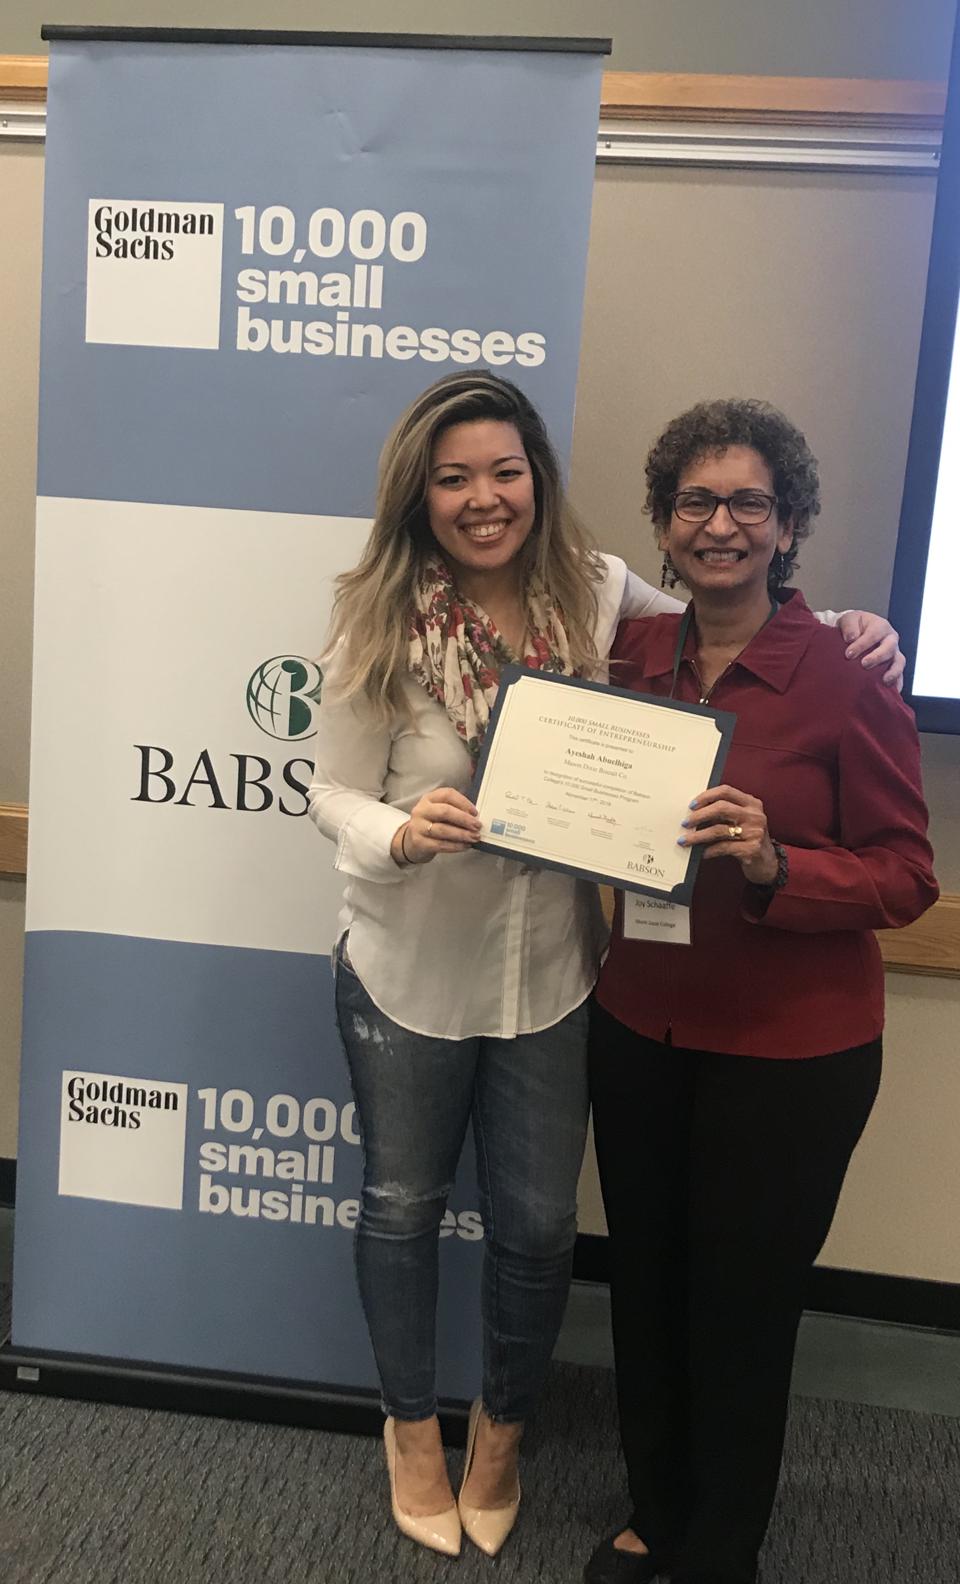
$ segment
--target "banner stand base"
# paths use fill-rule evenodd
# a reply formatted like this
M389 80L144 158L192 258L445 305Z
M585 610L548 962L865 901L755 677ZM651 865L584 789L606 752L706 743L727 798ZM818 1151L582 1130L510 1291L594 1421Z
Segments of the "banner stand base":
M380 1436L384 1422L378 1393L226 1373L204 1372L130 1361L51 1352L34 1352L9 1345L0 1347L0 1389L67 1399L320 1429L331 1432ZM465 1401L447 1399L440 1402L439 1415L444 1444L455 1447L465 1446L469 1404Z

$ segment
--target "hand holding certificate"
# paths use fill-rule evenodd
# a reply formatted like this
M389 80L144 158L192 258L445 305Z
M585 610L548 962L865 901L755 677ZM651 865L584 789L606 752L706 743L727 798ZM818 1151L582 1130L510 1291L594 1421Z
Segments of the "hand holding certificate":
M528 863L570 870L599 881L689 905L700 854L676 845L681 823L692 799L721 775L736 718L729 713L510 666L505 670L472 795L484 829L479 847L521 857Z

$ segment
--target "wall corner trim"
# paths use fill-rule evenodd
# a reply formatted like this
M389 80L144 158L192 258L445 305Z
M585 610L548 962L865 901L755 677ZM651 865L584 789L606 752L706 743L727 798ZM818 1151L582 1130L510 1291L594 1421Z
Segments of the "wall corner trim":
M41 103L46 99L48 70L46 56L5 55L0 53L0 99L30 103Z
M899 80L628 72L606 71L601 92L602 116L615 119L732 120L815 126L834 125L938 129L942 124L946 99L946 83Z
M0 876L24 878L26 872L28 815L26 806L18 804L0 803Z

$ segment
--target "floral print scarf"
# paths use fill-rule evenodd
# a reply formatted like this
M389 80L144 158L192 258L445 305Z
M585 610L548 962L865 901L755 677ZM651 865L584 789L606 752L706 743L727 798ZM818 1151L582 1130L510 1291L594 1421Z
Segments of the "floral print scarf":
M428 558L416 597L410 633L408 667L415 680L443 707L476 766L498 689L501 668L518 660L488 616L458 593L448 564L438 554ZM523 663L533 669L572 675L567 638L560 613L540 585L527 589L528 637Z

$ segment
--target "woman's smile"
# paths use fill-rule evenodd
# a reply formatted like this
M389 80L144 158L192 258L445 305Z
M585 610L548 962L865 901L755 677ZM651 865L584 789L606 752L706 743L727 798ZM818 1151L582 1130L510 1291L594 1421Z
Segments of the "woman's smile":
M534 526L536 505L533 475L519 432L513 424L491 418L454 424L440 433L434 446L427 492L427 510L432 534L450 563L464 572L501 573L516 557Z
M769 565L776 551L786 552L792 541L790 522L781 522L775 506L765 521L754 523L735 521L729 510L729 496L776 495L770 464L750 446L735 445L696 459L683 470L677 482L678 493L697 491L715 499L714 511L707 521L690 522L673 511L668 527L661 534L661 547L667 550L681 578L693 592L719 590L742 593L755 587L758 597L765 597Z
M461 524L461 530L471 539L478 542L490 542L502 535L509 527L509 519L502 518L492 522Z
M696 558L705 564L722 565L736 564L746 558L748 551L739 549L721 549L713 547L707 547L693 552Z

